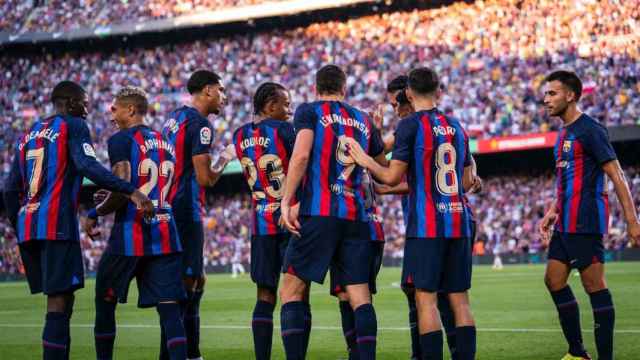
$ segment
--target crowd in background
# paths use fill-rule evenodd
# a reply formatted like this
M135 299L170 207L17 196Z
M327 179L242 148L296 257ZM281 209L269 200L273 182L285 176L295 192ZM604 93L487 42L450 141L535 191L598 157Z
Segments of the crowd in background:
M470 195L469 199L477 222L478 234L474 248L477 255L491 255L498 244L503 254L540 254L547 250L537 232L537 225L555 194L555 176L549 173L537 176L523 175L494 177L485 179L483 193L476 195ZM249 263L252 213L249 194L209 197L203 222L205 238L204 261L207 268L224 269L234 262ZM381 208L386 240L385 257L401 259L403 254L405 228L399 196L386 195L377 198ZM619 203L611 185L609 191L611 217L609 235L605 237L605 248L609 250L621 250L631 246L625 234L626 225ZM3 219L0 223L0 273L20 273L21 266L13 232ZM101 235L92 240L81 230L81 240L87 271L95 271L101 254L106 246L112 221L109 216L100 221ZM636 207L640 207L640 166L625 169Z
M11 33L36 32L54 32L69 31L81 28L121 24L131 22L139 22L176 17L182 15L242 6L253 5L266 2L266 0L3 0L0 9L3 15L0 19L0 31L6 31ZM269 2L275 2L283 0L269 0Z
M167 121L166 114L190 99L185 92L186 80L195 69L209 68L221 74L229 97L222 115L209 118L216 130L215 139L218 149L229 143L234 129L252 119L251 97L258 84L268 80L281 82L290 89L294 105L313 99L313 74L322 64L334 63L346 69L349 102L369 111L385 99L386 82L416 65L429 65L439 72L444 87L439 107L461 120L471 135L478 138L555 130L560 123L546 116L540 102L543 76L555 68L575 69L585 84L581 108L608 126L640 123L640 1L592 1L509 0L462 2L438 9L390 13L337 22L320 23L297 29L214 38L149 48L125 48L116 52L96 51L22 56L0 54L0 157L0 177L8 174L15 142L37 117L53 113L48 96L55 83L68 78L86 87L90 100L89 123L99 159L106 164L106 141L114 129L109 116L110 101L121 85L141 85L150 95L150 111L145 121L158 130ZM542 211L545 191L552 191L551 177L499 177L487 181L486 192L492 196L474 198L480 220L480 235L489 252L496 242L506 241L506 247L539 251L541 246L532 230ZM77 1L33 1L42 14L34 17L25 1L8 0L0 2L0 29L15 28L17 22L37 21L33 29L59 30L71 28L83 21L113 22L112 13L118 18L156 16L141 4L168 9L164 16L175 13L185 3L177 0ZM211 264L227 264L233 256L246 258L249 221L246 196L215 200L207 218L207 261ZM387 251L390 256L401 256L403 226L397 198L385 198L383 208L388 236ZM17 270L15 241L9 231L1 231L2 271ZM608 247L624 247L621 217L615 213ZM101 246L83 238L87 265L101 252ZM231 6L240 2L232 0L202 1L197 6ZM397 122L387 106L383 130L391 131ZM634 187L634 198L639 200L638 186ZM92 16L81 16L89 8ZM638 182L637 168L633 178Z

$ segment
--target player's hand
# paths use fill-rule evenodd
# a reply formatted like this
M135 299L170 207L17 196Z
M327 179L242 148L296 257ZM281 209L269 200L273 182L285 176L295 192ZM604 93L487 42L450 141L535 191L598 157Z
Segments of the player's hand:
M227 145L221 155L227 162L232 160L236 157L235 146L232 144L228 144L230 145Z
M346 138L346 145L348 149L348 153L355 162L359 165L368 169L367 165L371 159L368 154L364 151L360 145L355 139L351 138Z
M553 226L557 220L558 216L555 212L548 212L543 218L540 223L538 228L541 238L545 244L548 244L550 240Z
M135 190L130 197L131 201L136 205L138 209L142 209L145 219L149 220L153 218L155 214L155 209L153 204L151 200L145 195L138 190Z
M469 193L479 193L481 192L483 187L483 183L482 179L478 176L476 175L473 180L473 184L469 190Z
M628 235L630 238L633 245L638 246L640 245L640 223L637 219L636 221L629 223L627 227L627 231Z
M383 125L384 121L383 115L384 113L384 105L382 104L378 104L375 109L375 110L369 113L370 117L371 117L374 124L378 130L382 130Z
M84 222L83 229L92 240L95 241L97 237L101 234L99 229L97 226L97 219L93 219L87 217Z
M101 190L96 191L93 196L94 206L96 206L103 202L108 196L110 193L109 191L104 189L99 189Z
M284 223L285 228L293 234L299 236L300 236L300 224L298 220L298 215L299 209L293 209L289 204L289 200L283 199L281 203L281 219ZM299 208L299 203L293 206Z

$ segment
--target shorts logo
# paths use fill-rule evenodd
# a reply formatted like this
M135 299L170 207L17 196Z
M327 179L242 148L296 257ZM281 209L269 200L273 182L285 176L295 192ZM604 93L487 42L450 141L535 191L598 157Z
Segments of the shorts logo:
M85 154L85 155L96 158L96 155L94 150L90 143L83 143L83 150Z
M563 144L563 152L569 152L571 150L572 142L573 141L565 140Z
M207 145L211 144L212 137L211 130L207 127L203 127L200 131L200 141L203 145Z
M441 202L442 203L438 203L437 206L439 212L444 213L447 211L447 207L446 204Z

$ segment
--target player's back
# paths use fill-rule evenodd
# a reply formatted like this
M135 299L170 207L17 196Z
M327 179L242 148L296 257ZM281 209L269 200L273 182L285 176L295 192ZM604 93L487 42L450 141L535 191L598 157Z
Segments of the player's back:
M293 126L288 122L271 119L266 119L256 123L247 123L235 131L233 138L236 154L243 168L244 176L252 191L253 221L253 235L272 235L286 231L279 226L280 212L280 201L284 194L284 187L295 136Z
M36 239L59 240L78 240L78 225L76 216L78 205L78 196L83 177L78 171L70 157L69 144L70 138L69 134L74 132L73 129L79 127L82 119L70 116L55 115L35 122L30 129L21 139L17 146L17 155L19 159L19 169L24 186L26 195L21 202L22 207L18 215L18 241L22 242ZM84 152L95 157L93 147L89 144L83 144Z
M447 116L436 109L418 112L411 116L402 120L398 127L399 136L413 138L408 146L413 145L412 158L409 164L408 180L412 191L409 196L409 214L407 230L407 236L433 238L437 237L454 238L470 236L469 215L463 199L464 194L463 183L464 168L470 165L470 156L468 148L468 137L458 121Z
M176 153L175 186L168 195L168 199L172 206L177 218L186 221L201 221L204 205L205 188L197 184L192 156L209 153L212 143L213 132L209 121L194 108L188 106L184 106L177 109L169 115L169 120L163 129L163 135L174 145Z
M374 126L366 113L343 102L337 101L317 101L300 105L296 111L295 122L296 130L309 129L314 130L314 140L307 168L306 179L302 187L302 195L300 213L304 215L317 216L331 216L348 220L368 221L365 211L362 183L362 168L356 165L348 154L346 139L351 138L356 140L362 147L364 151L375 156L381 152L382 144L379 136L374 133Z
M139 125L128 129L122 130L112 136L109 140L109 155L112 165L125 160L130 164L131 172L131 182L154 203L156 213L153 219L145 220L142 213L132 201L116 211L114 224L109 241L108 253L127 256L144 256L163 255L181 251L171 205L167 198L174 185L173 181L175 174L175 147L161 134L143 125Z

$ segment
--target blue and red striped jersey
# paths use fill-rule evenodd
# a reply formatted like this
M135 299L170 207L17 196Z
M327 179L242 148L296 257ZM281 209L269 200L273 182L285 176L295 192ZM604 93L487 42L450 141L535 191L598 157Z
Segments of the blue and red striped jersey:
M464 194L463 183L464 168L471 165L467 135L458 121L445 115L436 109L420 111L401 121L397 127L392 158L408 164L407 180L410 190L408 201L409 209L406 236L417 238L457 238L470 236L470 218L463 199Z
M233 138L236 154L242 166L245 178L248 183L252 193L253 221L253 236L272 235L287 231L279 226L280 214L280 201L284 194L284 187L289 165L289 161L295 140L295 134L292 125L288 122L271 119L266 119L256 123L247 123L235 131Z
M363 169L363 181L365 201L365 211L368 217L369 230L372 241L383 242L385 241L385 237L383 227L383 223L384 221L380 209L377 205L377 200L373 180L369 172Z
M16 200L6 204L10 218L14 219L19 243L32 240L65 240L78 241L79 233L77 215L80 188L84 175L101 187L114 191L130 194L134 191L135 187L112 174L97 161L87 125L82 118L56 115L35 122L27 133L19 140L11 172L4 191L18 194Z
M302 184L300 214L310 216L331 216L348 220L368 221L364 205L364 190L362 184L362 168L355 164L349 155L345 139L354 138L369 155L376 156L383 152L383 144L379 133L366 113L345 103L337 101L319 101L311 103L304 103L297 108L294 119L295 130L310 129L315 134L305 179Z
M561 130L556 143L554 151L556 162L556 171L557 205L558 220L555 227L557 231L568 233L583 233L606 234L608 230L609 210L606 175L602 169L602 165L607 162L616 159L616 154L609 140L607 129L588 115L582 114L576 121Z
M131 201L116 211L114 222L106 252L117 255L132 256L145 256L164 255L182 251L171 206L167 198L173 185L175 170L175 150L173 145L159 133L143 125L117 132L108 141L109 158L112 165L124 161L130 163L131 173L131 178L130 182L151 199L156 210L154 218L150 220L145 220L141 209L137 209L136 205Z
M201 221L204 213L205 189L197 183L192 158L197 155L209 153L213 143L213 129L209 121L198 112L195 108L184 106L169 114L169 119L163 130L163 135L174 145L176 153L175 185L167 198L172 205L176 219L188 221Z

